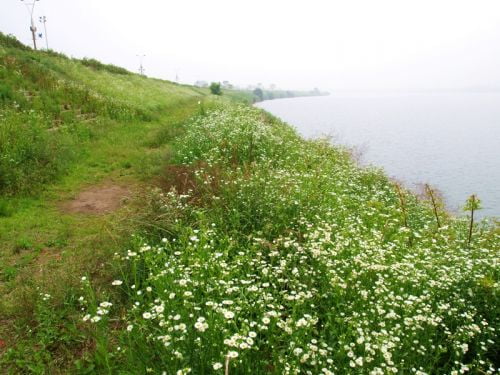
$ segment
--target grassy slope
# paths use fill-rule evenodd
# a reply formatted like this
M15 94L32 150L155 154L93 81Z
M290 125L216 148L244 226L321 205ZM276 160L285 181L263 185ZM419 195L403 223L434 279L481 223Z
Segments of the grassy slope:
M34 318L38 289L49 290L62 302L76 277L83 272L96 272L105 259L124 243L117 239L117 233L130 233L134 225L128 220L131 207L112 214L95 217L65 214L60 208L61 203L73 197L87 186L106 181L129 186L136 192L142 191L145 183L161 169L169 154L169 143L185 120L199 109L198 101L207 95L206 91L165 81L149 79L133 74L114 74L104 69L97 70L62 56L25 49L3 37L0 42L0 121L3 128L14 127L11 133L0 132L0 150L3 156L19 158L19 170L28 165L26 178L15 176L0 187L0 330L0 339L7 342L6 347L11 347L15 341L22 350L24 339L28 348L33 344L26 336L26 325L36 323ZM34 113L37 117L33 121L44 125L33 135L19 130ZM16 168L7 165L0 169L4 177ZM30 138L23 145L21 137L27 134ZM32 144L40 145L40 149L33 149ZM51 177L38 180L38 175ZM6 348L1 345L0 352Z

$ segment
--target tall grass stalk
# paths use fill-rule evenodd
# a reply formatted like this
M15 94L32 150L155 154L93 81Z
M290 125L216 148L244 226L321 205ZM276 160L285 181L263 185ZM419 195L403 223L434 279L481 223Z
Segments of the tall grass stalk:
M436 196L435 198L435 193L433 189L431 188L429 184L425 184L425 189L431 201L432 206L435 218L436 218L436 223L438 230L441 226L441 225L438 212L438 204Z

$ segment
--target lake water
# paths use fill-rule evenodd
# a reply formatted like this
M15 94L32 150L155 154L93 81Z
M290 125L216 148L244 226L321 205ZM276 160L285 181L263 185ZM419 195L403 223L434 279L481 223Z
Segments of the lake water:
M328 96L281 99L262 102L257 105L294 126L304 137L333 136L333 142L355 147L362 152L362 163L382 167L388 175L402 182L411 189L422 183L428 183L442 191L449 211L459 212L468 196L476 193L481 200L483 207L478 216L500 216L500 93L474 93L454 92L450 93L339 93Z

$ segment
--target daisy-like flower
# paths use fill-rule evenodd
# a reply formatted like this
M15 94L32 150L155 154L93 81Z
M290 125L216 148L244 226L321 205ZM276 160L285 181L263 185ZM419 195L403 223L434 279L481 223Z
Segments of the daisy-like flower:
M203 332L208 328L208 324L204 322L197 321L194 326L199 332Z
M213 364L213 368L214 370L218 370L222 368L223 367L222 363L217 362Z

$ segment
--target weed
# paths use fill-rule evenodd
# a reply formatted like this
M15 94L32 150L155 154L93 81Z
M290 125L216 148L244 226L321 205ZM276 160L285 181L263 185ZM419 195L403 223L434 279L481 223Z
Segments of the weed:
M2 276L2 280L5 281L9 281L13 279L17 276L18 272L17 268L12 266L3 266L2 269L2 271L0 271L0 275Z
M10 202L5 198L0 198L0 218L4 217L8 217L12 216L15 211Z
M429 184L425 184L425 190L427 195L430 200L435 218L436 219L436 223L438 230L441 226L441 221L440 223L439 213L442 209L442 204L435 189L431 188Z
M466 204L464 207L464 211L469 212L470 212L469 221L469 228L467 240L467 246L470 246L471 241L472 237L474 221L474 215L475 211L481 209L481 201L473 194L467 199Z
M26 238L21 238L19 239L18 239L13 249L13 253L15 254L19 254L20 252L24 250L28 250L33 248L33 242Z

